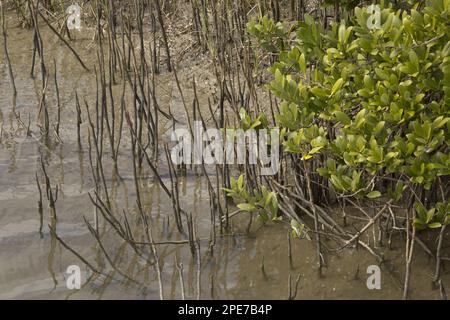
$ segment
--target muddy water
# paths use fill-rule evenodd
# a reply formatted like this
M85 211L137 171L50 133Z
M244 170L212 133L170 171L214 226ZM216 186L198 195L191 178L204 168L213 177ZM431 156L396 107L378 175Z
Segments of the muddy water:
M87 194L94 189L87 148L79 149L76 138L75 89L81 98L93 104L95 97L95 76L91 73L83 71L69 51L45 27L41 31L44 41L45 57L50 74L54 72L53 59L57 67L62 109L61 132L62 143L43 144L35 121L40 92L39 67L35 70L36 80L30 77L32 49L32 33L16 27L14 19L8 18L9 32L8 45L18 93L15 111L26 124L30 118L32 135L28 137L14 115L9 75L3 54L0 66L0 121L2 129L0 148L0 299L18 298L51 299L158 299L161 293L155 269L131 251L109 226L100 220L99 229L105 248L118 268L139 284L127 280L109 265L84 222L83 217L93 223L95 212ZM261 299L286 299L289 294L289 274L293 285L300 275L297 299L392 299L401 297L402 261L402 250L386 252L394 268L382 267L382 290L368 290L366 268L376 263L375 258L362 249L345 251L327 255L327 266L320 278L316 268L314 244L307 240L292 239L292 264L287 256L289 225L284 222L262 225L254 219L250 229L248 216L241 216L232 220L232 231L218 236L212 253L209 249L209 238L211 230L209 199L205 178L192 172L180 180L182 206L187 211L192 212L200 240L201 259L192 258L189 246L175 243L186 238L176 230L171 202L152 180L143 180L144 202L156 242L174 242L157 246L162 272L163 297L167 299L178 299L182 297L181 274L186 298ZM49 210L45 201L42 237L39 232L38 198L35 174L41 175L40 158L43 157L53 185L59 185L59 195L56 206L58 219L56 227L58 235L92 264L102 267L103 275L92 277L90 271L81 261L52 238L49 232ZM106 175L115 212L127 211L136 234L142 233L135 204L136 198L126 138L121 149L119 170L122 180L115 181L107 165ZM413 270L412 297L417 298L438 298L440 293L431 286L432 264L422 252L418 251ZM158 96L161 106L182 119L184 112L170 74L158 77ZM93 67L96 55L89 31L76 35L74 46L89 66ZM66 289L66 268L71 265L81 266L83 286L81 290L75 291ZM47 100L54 121L56 112L53 82L49 81ZM163 162L160 167L165 184L171 184ZM161 132L170 130L170 121L161 119ZM86 136L87 126L83 124L83 135ZM399 239L398 250L404 244ZM449 283L448 271L444 278ZM202 105L208 97L204 94Z

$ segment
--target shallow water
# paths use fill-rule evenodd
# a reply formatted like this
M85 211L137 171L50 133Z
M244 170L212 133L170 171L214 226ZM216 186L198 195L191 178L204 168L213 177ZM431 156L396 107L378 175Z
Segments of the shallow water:
M62 143L53 143L49 149L43 142L35 122L41 85L38 65L35 71L36 79L31 79L32 32L15 27L14 17L8 19L8 47L14 72L18 94L15 112L27 123L30 117L32 136L28 137L14 116L8 72L3 53L0 65L0 121L2 128L2 139L0 145L0 299L21 298L46 299L51 298L100 299L159 299L160 292L155 270L130 250L111 228L100 220L99 230L107 251L121 271L142 284L130 283L110 267L84 222L83 217L93 223L95 210L87 195L94 190L87 148L79 149L76 134L75 89L81 98L93 104L95 97L95 76L91 73L83 71L69 51L45 28L41 29L48 71L53 74L53 59L57 67L62 109L61 134ZM209 199L205 178L191 172L180 181L182 206L186 211L192 212L200 241L200 267L197 258L192 256L188 245L172 244L158 245L164 295L165 299L180 299L182 296L178 263L182 263L186 298L261 299L287 299L289 274L293 284L300 274L297 299L393 299L402 297L403 250L386 250L393 268L382 267L382 290L368 290L366 283L368 266L377 264L375 258L362 249L349 249L336 254L327 254L327 265L321 277L317 273L314 244L306 239L292 239L292 266L289 260L287 236L290 231L287 223L281 222L262 225L255 219L248 233L249 216L241 216L233 219L231 232L219 236L211 254L208 241L211 230ZM59 236L93 264L103 266L105 275L93 278L86 282L90 272L81 261L52 238L49 232L49 209L44 201L43 236L39 235L38 197L35 176L41 172L40 157L44 159L52 184L59 187L56 230ZM141 187L144 191L144 205L150 220L156 242L184 240L185 236L179 234L174 223L172 206L169 199L153 180L146 180ZM128 211L137 234L142 227L138 222L132 167L125 138L120 154L119 169L122 181L113 181L110 168L105 168L113 206L117 212ZM418 249L412 271L411 297L416 298L439 299L439 291L431 286L433 263ZM170 108L179 119L183 119L184 111L171 76L162 74L158 79L158 94L162 108ZM95 49L88 33L78 34L73 45L91 68L95 61ZM83 287L80 291L67 290L66 285L66 268L71 265L79 265L83 272ZM54 83L50 81L46 99L52 111L51 118L55 117ZM165 183L171 184L163 161L160 168ZM172 123L162 118L161 131L169 130ZM445 268L443 278L448 288L450 276ZM202 105L206 105L207 94L200 92ZM84 122L82 132L86 136L87 126ZM401 249L403 242L399 239L397 249Z

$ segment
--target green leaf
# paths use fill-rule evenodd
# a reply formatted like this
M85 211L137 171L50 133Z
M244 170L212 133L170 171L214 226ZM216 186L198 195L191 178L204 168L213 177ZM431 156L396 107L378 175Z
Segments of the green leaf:
M240 175L237 182L237 188L240 190L242 190L244 185L244 175Z
M433 220L434 215L435 211L435 208L433 208L427 211L426 222L429 223Z
M381 193L378 191L373 191L369 193L368 192L367 196L369 199L373 199L381 197Z
M415 51L414 50L410 50L409 54L409 58L413 66L417 69L419 68L419 59Z
M257 210L256 206L255 206L251 204L245 203L240 203L242 204L238 204L237 207L242 210L245 211L249 212L253 212Z
M375 68L375 72L378 77L383 80L388 80L389 78L389 77L388 73L383 70L379 68Z
M418 203L416 203L415 206L417 214L417 219L420 221L425 224L427 219L427 211L422 204Z
M335 93L341 89L344 83L344 82L343 78L339 78L335 83L332 88L331 92L330 97L334 95Z
M306 70L307 68L305 60L305 55L302 53L300 56L299 60L298 64L299 62L300 70L304 73L302 74L306 74Z
M321 146L317 146L319 147L315 147L310 150L309 153L311 155L318 154L316 153L320 152L321 148L322 149L324 148Z
M339 111L336 111L334 114L337 120L343 124L345 125L349 125L351 124L351 120L349 116L343 112Z
M433 229L441 228L442 226L442 224L438 222L433 223L429 224L428 223L428 228Z
M345 33L346 35L346 29L345 24L342 23L339 27L338 34L338 39L341 44L345 44L346 40Z
M384 127L385 125L385 121L380 121L375 127L373 131L374 134L378 134Z
M344 191L345 189L345 187L344 187L340 178L334 175L331 175L331 181L335 187L339 189L340 190Z
M304 228L304 225L299 223L298 221L293 219L292 221L291 219L291 225L293 236L299 238L302 236Z
M427 228L427 225L418 219L414 219L414 222L413 223L416 229L421 230L423 230Z
M366 111L365 109L361 109L357 114L355 118L355 128L357 128L357 129L361 127L365 121L365 117Z
M311 90L312 93L319 98L327 98L328 96L325 91L325 90L321 89L323 88L317 87L313 87Z

